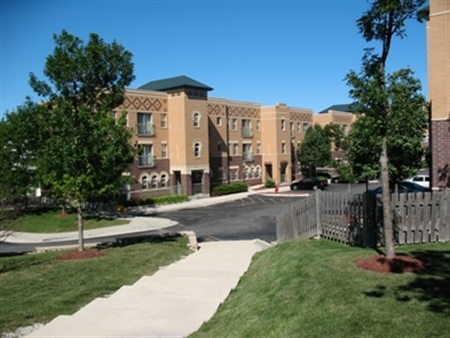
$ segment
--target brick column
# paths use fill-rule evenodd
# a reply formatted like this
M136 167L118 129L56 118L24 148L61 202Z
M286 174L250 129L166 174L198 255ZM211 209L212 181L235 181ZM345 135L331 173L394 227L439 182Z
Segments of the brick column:
M450 187L450 118L447 120L435 120L431 121L431 141L432 163L432 184L433 188L439 188Z

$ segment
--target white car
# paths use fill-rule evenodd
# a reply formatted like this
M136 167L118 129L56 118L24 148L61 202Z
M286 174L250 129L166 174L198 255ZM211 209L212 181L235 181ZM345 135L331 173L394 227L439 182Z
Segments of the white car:
M413 182L423 187L428 188L430 187L430 179L429 175L417 175L411 178L405 179L405 181Z

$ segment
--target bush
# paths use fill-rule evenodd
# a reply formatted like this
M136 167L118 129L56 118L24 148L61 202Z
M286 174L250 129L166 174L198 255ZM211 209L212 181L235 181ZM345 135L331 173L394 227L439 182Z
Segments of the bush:
M189 200L188 196L184 195L166 195L168 196L152 197L148 197L144 199L131 199L126 202L126 206L129 207L135 206L150 205L159 205L172 204L184 202Z
M216 196L226 195L230 194L242 192L247 192L248 190L248 185L244 183L231 183L233 184L220 185L214 188L211 195Z
M274 181L271 179L266 179L264 186L267 188L274 188L276 186L275 181Z

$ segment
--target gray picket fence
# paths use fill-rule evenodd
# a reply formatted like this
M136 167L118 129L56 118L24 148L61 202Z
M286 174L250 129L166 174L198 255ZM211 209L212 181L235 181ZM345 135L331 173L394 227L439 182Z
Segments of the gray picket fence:
M317 237L357 246L370 247L378 246L383 244L383 217L381 197L365 194L349 194L322 192L318 191L294 204L277 216L277 239L279 243L292 239ZM440 192L413 194L399 194L391 196L391 207L393 211L393 223L395 240L396 244L406 244L450 241L450 189Z

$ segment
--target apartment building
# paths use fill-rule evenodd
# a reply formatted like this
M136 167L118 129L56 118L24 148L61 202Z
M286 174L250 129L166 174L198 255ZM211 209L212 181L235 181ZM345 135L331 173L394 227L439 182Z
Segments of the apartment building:
M428 66L428 87L429 99L431 106L430 126L429 139L431 147L432 160L431 169L431 178L433 189L439 189L445 187L450 187L450 0L430 0L430 7L429 20L427 23L427 44Z
M347 136L351 128L351 125L356 121L357 115L353 113L350 104L337 104L339 105L334 105L327 108L315 115L314 116L314 122L319 124L323 127L331 123L339 125L342 129L345 137ZM339 148L333 143L332 146L332 158L338 160L343 158L344 154L343 150Z
M124 103L115 110L118 114L125 109L128 114L128 127L134 130L132 142L138 146L138 156L129 173L134 183L129 186L129 196L133 198L180 193L190 196L201 194L208 195L214 186L226 183L245 182L251 185L263 184L266 179L270 178L278 184L291 181L301 176L297 156L297 152L307 129L313 122L313 113L311 109L294 108L282 103L271 106L209 97L209 93L213 88L188 77L182 76L150 82L134 90L127 90Z

